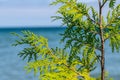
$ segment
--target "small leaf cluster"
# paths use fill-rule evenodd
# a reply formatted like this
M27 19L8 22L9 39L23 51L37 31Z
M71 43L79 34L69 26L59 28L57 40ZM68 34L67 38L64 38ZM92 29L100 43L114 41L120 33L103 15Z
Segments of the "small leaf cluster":
M23 31L22 34L23 32L24 36L20 36L19 34L15 33L12 34L19 37L19 38L20 39L15 41L17 42L12 45L15 46L24 44L30 47L24 48L25 49L21 51L18 55L21 57L23 57L23 59L28 58L28 62L32 60L32 59L37 60L37 57L41 55L42 52L42 55L44 53L45 54L49 51L47 50L48 44L47 39L41 36L38 36L33 33L29 31ZM43 57L45 55L41 56Z
M106 41L107 39L111 42L109 43L112 49L112 51L113 53L116 49L118 53L120 49L120 4L115 7L117 8L115 8L110 12L109 10L107 17L107 24L104 29L104 36Z
M115 5L116 0L110 0L109 5L110 8L113 8Z

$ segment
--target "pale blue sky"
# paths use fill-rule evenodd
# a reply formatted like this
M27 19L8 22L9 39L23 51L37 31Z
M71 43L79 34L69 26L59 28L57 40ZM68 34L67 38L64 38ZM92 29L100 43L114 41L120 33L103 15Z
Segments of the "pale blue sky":
M38 26L48 26L59 25L61 24L60 21L52 22L51 23L52 19L50 17L54 15L55 15L55 13L57 9L57 7L55 6L49 6L50 2L54 0L0 0L0 26L35 26L33 25ZM96 6L96 4L98 3L94 2L98 0L80 0L78 1L87 2L85 3L90 4ZM119 1L120 3L120 0L118 0Z

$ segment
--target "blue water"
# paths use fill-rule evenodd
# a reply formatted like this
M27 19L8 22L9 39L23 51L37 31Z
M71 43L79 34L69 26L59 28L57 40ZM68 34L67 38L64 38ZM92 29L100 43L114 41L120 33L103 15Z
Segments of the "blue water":
M14 42L16 38L15 36L11 35L11 32L16 32L21 34L21 31L24 30L28 30L32 31L37 34L41 35L47 38L48 38L49 44L49 46L54 48L55 47L61 47L65 44L60 44L59 42L61 38L62 37L58 34L60 33L64 33L62 32L66 29L64 28L59 28L61 27L57 28L56 27L52 28L0 28L0 80L39 80L33 75L35 74L31 72L30 74L26 74L26 70L25 72L24 67L26 65L26 61L24 61L18 56L17 55L23 48L24 47L20 46L15 47L11 46ZM108 40L105 44L106 48L105 46L106 58L106 71L108 71L110 76L114 78L114 80L119 80L120 78L120 54L116 52L114 53L111 52L111 49L108 44ZM100 69L99 67L94 71L90 74L95 76L99 74Z

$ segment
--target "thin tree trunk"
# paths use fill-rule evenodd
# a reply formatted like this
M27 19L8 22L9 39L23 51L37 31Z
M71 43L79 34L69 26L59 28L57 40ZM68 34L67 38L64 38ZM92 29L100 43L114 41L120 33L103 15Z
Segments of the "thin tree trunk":
M104 40L103 36L102 25L100 25L100 30L101 42L101 80L105 80L105 59L104 46Z
M104 41L103 32L102 19L102 7L101 2L102 1L98 0L99 4L99 23L100 31L101 45L101 80L105 80L105 59L104 46Z

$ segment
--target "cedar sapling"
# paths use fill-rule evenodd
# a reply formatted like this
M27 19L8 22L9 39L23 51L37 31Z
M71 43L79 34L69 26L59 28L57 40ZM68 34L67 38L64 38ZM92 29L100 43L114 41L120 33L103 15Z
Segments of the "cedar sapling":
M107 79L105 73L105 48L104 46L106 41L108 41L111 48L112 52L116 51L119 52L120 48L120 4L116 5L115 6L116 0L98 0L99 10L99 12L95 10L93 6L88 6L84 3L78 1L80 0L56 0L50 4L52 5L56 5L60 3L60 7L59 7L57 12L58 16L52 16L53 20L62 20L63 23L66 27L65 31L61 35L62 37L61 42L65 42L65 44L64 49L58 48L59 47L54 48L50 48L48 44L48 40L45 38L41 36L35 34L29 31L22 31L23 35L20 35L16 33L12 33L19 38L13 45L16 46L24 44L28 45L27 47L22 50L18 55L24 59L28 59L27 67L26 65L25 69L29 72L34 69L34 73L40 73L39 76L39 80L72 80L99 80L98 77L94 78L90 75L91 71L94 71L99 63L100 63L101 67L101 78L99 79L103 80ZM107 16L103 16L103 9L107 4L109 7L108 11ZM65 50L69 48L69 51Z

